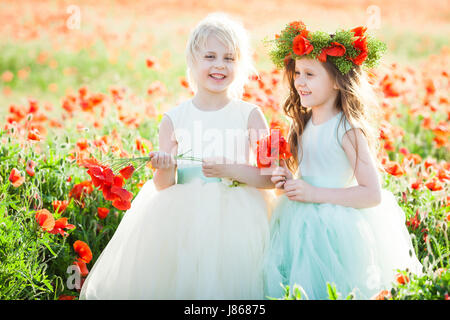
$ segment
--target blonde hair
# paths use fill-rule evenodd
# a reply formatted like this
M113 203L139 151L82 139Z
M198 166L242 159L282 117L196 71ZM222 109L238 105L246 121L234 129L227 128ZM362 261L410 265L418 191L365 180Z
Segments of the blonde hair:
M252 55L248 33L241 23L232 19L227 15L223 13L212 13L202 20L197 25L192 31L189 38L186 49L187 71L187 79L191 89L197 93L198 87L193 72L199 51L205 47L207 40L210 35L214 35L221 42L235 54L235 78L228 88L228 93L230 97L241 98L244 91L244 86L247 82L250 75L254 73L257 74L255 67L253 66Z
M347 74L342 75L333 63L327 61L322 64L333 79L334 79L339 91L336 101L336 108L344 113L345 119L341 117L341 121L347 120L352 128L360 128L368 142L373 159L376 160L379 147L376 128L378 127L380 116L380 110L377 97L371 85L370 85L366 71L356 64ZM295 71L295 60L290 58L285 67L285 72L289 85L289 95L286 100L283 109L286 115L292 120L288 140L293 156L287 163L289 169L295 172L298 168L301 158L299 159L298 153L301 143L301 137L308 121L311 117L312 113L311 109L301 105L301 99L294 85ZM358 158L358 149L355 141L354 147L356 151L356 161ZM377 163L378 169L381 165ZM357 139L356 134L353 138ZM351 128L345 128L346 131Z

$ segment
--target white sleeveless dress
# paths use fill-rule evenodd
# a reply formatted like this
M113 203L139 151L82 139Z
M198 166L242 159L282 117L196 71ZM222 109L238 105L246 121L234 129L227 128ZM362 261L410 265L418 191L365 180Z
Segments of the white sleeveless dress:
M95 263L85 281L80 294L80 299L263 299L262 261L269 234L268 222L272 192L247 186L230 187L229 182L218 178L207 178L202 174L200 162L183 161L177 160L177 184L157 192L152 179L147 182L136 196L110 241ZM257 106L238 100L233 100L220 110L209 112L199 109L189 100L165 113L172 120L178 145L178 154L191 150L190 155L197 157L225 157L240 163L251 163L245 152L249 146L247 129L249 113Z

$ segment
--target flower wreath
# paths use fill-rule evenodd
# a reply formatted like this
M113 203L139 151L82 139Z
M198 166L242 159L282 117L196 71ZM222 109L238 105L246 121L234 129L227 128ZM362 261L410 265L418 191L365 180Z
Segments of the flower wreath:
M377 65L382 56L387 49L386 44L379 40L371 36L365 34L367 28L360 26L348 31L344 30L339 30L331 35L325 32L321 31L312 32L307 30L305 24L301 21L294 21L287 25L280 35L275 35L275 39L267 41L273 45L269 53L271 59L278 68L283 68L290 59L296 59L303 56L310 58L316 58L323 63L328 60L335 64L342 74L349 72L354 65L361 65L367 68L372 68Z

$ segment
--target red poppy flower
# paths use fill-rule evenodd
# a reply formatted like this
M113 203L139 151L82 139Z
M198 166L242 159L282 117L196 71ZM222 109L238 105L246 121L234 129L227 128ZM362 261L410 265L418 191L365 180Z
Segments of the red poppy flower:
M80 183L75 185L69 193L69 198L73 198L79 201L80 201L82 197L86 194L90 194L93 190L92 184L91 181L84 181Z
M413 160L414 162L414 164L418 164L422 162L422 157L421 159L420 155L412 153L410 153L406 155L406 157L409 161Z
M349 31L354 32L354 36L357 37L359 37L364 36L367 29L367 27L360 26L355 28L354 28Z
M65 229L67 230L71 229L74 229L75 227L74 225L70 224L67 223L68 218L64 217L55 221L54 227L53 229L49 231L49 233L54 234L58 233L62 235L62 236L66 236L69 234L63 230Z
M444 180L450 180L450 172L447 170L443 168L440 168L438 171L438 172L437 176L440 181L445 182Z
M117 187L123 187L124 181L124 177L122 175L118 175L114 177L113 181L113 185Z
M415 216L411 218L411 219L406 222L406 226L410 226L413 230L415 230L419 227L420 223L419 212L417 209Z
M53 229L55 225L55 221L53 215L46 209L41 209L36 212L35 217L36 220L43 230L48 231L54 230Z
M79 139L76 144L81 151L82 151L86 150L89 146L89 144L87 140L88 139Z
M388 290L383 290L381 291L373 297L372 296L371 300L387 300L391 298L392 297L390 291Z
M156 59L153 57L150 57L146 59L146 64L148 68L153 68L151 67L155 66L156 62Z
M280 121L276 119L272 119L270 123L270 129L276 129L280 130L281 137L286 135L288 130L287 129L286 125L285 125Z
M92 259L92 253L88 245L84 242L80 240L78 240L73 244L73 248L80 258L78 261L80 261L80 260L86 263L89 263Z
M180 84L185 88L189 88L189 84L187 80L185 79L187 78L181 77L180 78Z
M129 179L132 175L135 169L131 164L130 166L128 166L119 171L122 176L126 179Z
M90 176L95 187L100 187L101 190L101 188L104 184L111 185L114 183L114 174L112 170L108 168L98 165L91 165L87 171L87 172Z
M112 205L116 208L120 210L128 210L131 206L131 202L129 201L118 198L112 202Z
M77 266L79 272L82 277L86 277L89 273L89 271L87 267L85 262L81 259L77 259L79 260L73 262L73 264Z
M130 192L120 187L114 186L114 184L111 188L111 193L112 193L118 198L125 201L129 201L133 198L133 194Z
M401 166L396 162L392 161L390 161L384 165L385 171L390 174L394 176L399 177L403 175L405 173Z
M26 166L26 171L28 175L32 176L36 175L35 174L34 168L36 167L36 163L32 160L28 160Z
M30 140L37 141L41 141L42 139L42 135L41 137L40 133L38 129L31 129L28 133L28 139Z
M270 167L273 161L278 161L282 159L287 159L292 156L289 149L289 145L281 134L279 129L270 129L270 135L261 139L262 140L257 141L257 166L260 168L265 168Z
M116 197L111 191L111 186L107 185L103 185L101 191L102 189L103 196L105 200L109 201L113 201L117 198Z
M101 103L105 100L106 96L104 94L100 93L95 93L90 96L88 100L90 105L95 106L99 105Z
M124 178L130 178L134 170L132 165L121 170L119 174L116 176L111 169L101 165L94 159L82 162L82 165L89 168L87 172L91 177L94 185L101 190L105 199L113 202L113 206L121 210L128 210L131 206L131 201L133 194L121 187L124 185Z
M318 57L318 60L322 62L326 62L328 54L330 56L342 56L346 53L346 48L341 44L337 42L332 42L330 46L323 49Z
M300 34L301 35L296 36L293 41L293 50L295 54L300 56L303 55L311 53L314 48L309 41L309 40Z
M430 190L433 191L439 191L443 189L443 187L439 182L439 180L435 179L434 179L424 185Z
M411 188L415 190L419 190L422 185L422 182L419 180L411 184Z
M366 59L368 55L367 38L365 37L357 37L355 41L353 43L354 48L358 50L359 51L359 55L354 58L349 58L351 61L357 65L361 65Z
M58 298L58 300L75 300L76 298L75 296L65 295L60 295Z
M306 25L302 22L304 21L294 21L289 23L289 26L299 31L300 30L301 30L306 28Z
M25 180L25 178L21 176L20 172L15 168L14 167L11 171L9 178L9 180L12 184L16 188L23 184Z
M98 207L97 209L98 215L100 219L105 219L108 215L110 211L109 209L102 207Z
M55 200L51 202L55 212L59 213L63 213L67 207L69 203L69 201L67 200Z
M399 273L399 274L396 275L396 279L397 283L401 284L405 284L409 282L409 278L405 275Z

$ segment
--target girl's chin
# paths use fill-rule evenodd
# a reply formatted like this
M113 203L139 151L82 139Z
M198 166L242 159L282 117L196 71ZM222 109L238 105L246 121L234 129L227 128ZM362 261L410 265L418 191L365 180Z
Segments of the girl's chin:
M228 86L223 88L211 87L206 87L205 89L210 92L216 94L222 94L227 92Z
M219 92L217 93L225 91L228 89L229 85L227 84L217 85L217 84L215 85L211 85L207 86L208 90L210 91Z

